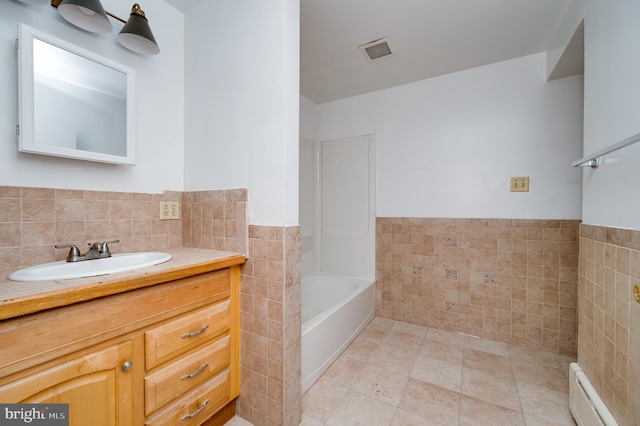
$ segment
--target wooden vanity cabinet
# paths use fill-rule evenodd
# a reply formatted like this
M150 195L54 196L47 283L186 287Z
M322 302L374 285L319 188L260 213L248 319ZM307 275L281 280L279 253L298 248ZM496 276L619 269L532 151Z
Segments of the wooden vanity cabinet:
M84 424L90 419L92 425L98 426L119 424L124 425L134 424L133 416L133 376L123 371L122 360L132 360L132 343L129 341L107 347L35 373L0 388L0 401L4 403L70 403L71 424Z
M240 265L234 265L223 269L144 288L7 320L0 321L0 403L69 403L71 425L198 425L208 420L239 395L239 295ZM234 414L227 409L223 412L229 417Z

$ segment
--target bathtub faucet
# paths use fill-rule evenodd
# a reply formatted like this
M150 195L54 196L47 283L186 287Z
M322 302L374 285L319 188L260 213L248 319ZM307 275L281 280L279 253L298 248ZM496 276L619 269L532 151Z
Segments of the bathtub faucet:
M110 240L112 241L88 243L90 249L82 256L77 246L72 244L60 245L55 245L54 248L70 248L70 250L66 260L68 262L75 262L95 259L111 257L111 254L109 250L108 244L117 243L121 240Z

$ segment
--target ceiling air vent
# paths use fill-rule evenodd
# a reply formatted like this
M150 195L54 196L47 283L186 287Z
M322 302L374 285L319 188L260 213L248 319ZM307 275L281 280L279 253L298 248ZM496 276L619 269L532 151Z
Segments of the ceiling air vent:
M379 39L360 46L359 47L365 56L369 60L373 60L387 56L393 55L390 39L386 36L385 38Z

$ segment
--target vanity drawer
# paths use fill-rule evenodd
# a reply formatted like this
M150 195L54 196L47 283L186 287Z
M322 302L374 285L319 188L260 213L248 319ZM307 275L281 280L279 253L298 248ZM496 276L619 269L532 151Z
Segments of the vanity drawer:
M221 334L229 332L231 314L229 300L225 300L209 307L181 317L145 332L145 348L146 370L148 371L161 364Z
M225 335L213 343L207 345L193 353L183 357L145 378L145 414L148 415L170 402L178 396L212 378L222 369L229 366L230 358L230 335Z
M151 426L167 426L171 425L190 426L199 425L210 417L226 404L230 399L230 373L229 369L225 369L212 379L183 398L170 405L169 407L147 421L144 425Z

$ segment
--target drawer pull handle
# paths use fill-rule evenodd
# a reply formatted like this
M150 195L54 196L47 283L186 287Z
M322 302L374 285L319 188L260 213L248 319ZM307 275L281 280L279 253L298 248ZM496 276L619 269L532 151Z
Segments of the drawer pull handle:
M179 379L184 380L189 379L194 377L205 371L209 364L210 363L205 363L200 369L190 374L186 374L180 377L182 378Z
M208 329L209 325L207 324L200 329L191 333L186 333L181 336L182 340L183 339L191 337L198 335L202 333Z
M122 370L123 372L127 372L131 370L133 365L131 361L125 361L122 366Z
M183 421L192 418L196 416L202 412L205 408L209 401L207 400L205 400L201 406L192 413L188 414L186 414L179 420Z

